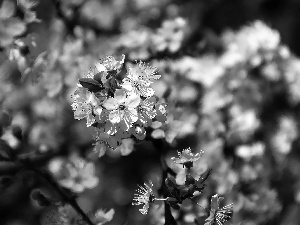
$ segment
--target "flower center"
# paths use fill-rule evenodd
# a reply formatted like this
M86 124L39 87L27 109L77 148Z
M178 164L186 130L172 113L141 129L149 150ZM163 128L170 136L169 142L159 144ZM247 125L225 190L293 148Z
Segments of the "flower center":
M119 109L122 110L124 110L126 108L125 105L121 104L120 106L119 104Z

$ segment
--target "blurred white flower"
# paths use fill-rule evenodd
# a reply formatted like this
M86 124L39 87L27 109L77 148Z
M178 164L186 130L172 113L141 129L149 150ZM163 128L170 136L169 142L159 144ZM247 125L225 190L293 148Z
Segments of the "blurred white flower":
M274 50L279 47L280 41L280 36L277 31L272 29L265 24L261 21L254 21L251 25L241 28L237 33L229 32L224 33L222 38L223 38L224 45L227 49L221 58L222 65L230 67L237 63L244 62L248 60L255 66L261 63L262 59L264 53L268 54L270 52Z
M262 73L268 80L273 81L278 81L280 79L281 75L281 71L279 69L279 65L275 62L271 62L273 63L269 63L262 68Z
M125 48L126 52L128 51L128 56L131 60L138 59L143 60L148 58L150 54L148 49L149 49L151 35L150 30L146 29L141 29L137 30L132 30L124 35L122 35L119 41L119 43L117 43L117 48L121 48L119 49Z
M236 155L248 161L253 157L258 156L262 156L264 153L265 149L265 145L262 143L258 143L260 142L256 143L255 143L249 146L250 145L240 145L236 150Z
M99 181L95 174L95 165L91 162L86 161L82 158L76 155L72 155L68 160L62 160L60 159L56 162L51 162L49 165L49 169L56 178L60 185L71 190L76 193L80 193L87 189L91 189L97 186ZM56 158L52 160L57 160Z
M284 155L288 154L291 150L292 144L294 141L298 136L298 134L296 122L292 117L288 116L283 116L285 117L280 118L279 124L279 128L273 136L271 140L271 144L275 150Z
M152 36L152 39L154 47L157 51L163 51L167 50L171 52L175 52L178 51L181 46L182 42L184 38L186 26L186 22L183 18L179 17L173 20L167 20L163 22L162 27L157 30L157 33Z
M219 61L217 57L213 55L207 55L200 58L194 58L187 56L173 63L173 69L189 79L193 81L201 83L206 87L211 87L217 80L217 79L223 75L225 71L223 66L219 63Z
M241 109L239 106L235 105L230 110L231 120L229 125L230 129L228 136L231 139L239 139L244 141L249 139L251 135L253 135L256 130L260 125L260 121L255 110L250 109L246 110Z

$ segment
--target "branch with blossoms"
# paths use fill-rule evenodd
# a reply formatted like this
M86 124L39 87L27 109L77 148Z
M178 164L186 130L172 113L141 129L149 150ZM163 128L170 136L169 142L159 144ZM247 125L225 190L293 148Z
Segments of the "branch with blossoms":
M80 79L77 89L74 94L72 107L74 111L74 115L76 119L86 119L86 126L96 128L95 142L96 141L94 150L102 156L104 147L114 150L124 144L124 140L133 139L137 141L142 141L146 136L146 130L153 122L157 121L163 123L166 121L167 111L167 104L154 95L154 91L150 86L154 80L161 78L156 73L156 69L144 63L140 62L135 65L131 65L126 68L124 66L124 57L123 55L119 61L113 57L108 57L100 63L96 64L95 69L89 72L85 78ZM195 193L202 193L205 187L205 183L211 172L209 169L200 175L199 179L195 179L191 174L193 163L202 157L204 151L194 154L189 147L178 153L178 158L172 158L175 164L181 164L186 170L186 177L184 185L178 185L172 175L167 172L171 170L166 165L165 154L169 145L162 143L157 147L161 156L162 180L161 188L162 196L158 197L154 194L152 182L146 183L138 189L133 199L133 205L140 205L144 206L138 210L145 216L148 212L151 204L155 202L164 201L165 209L165 225L176 225L177 223L172 214L172 209L179 210L183 201L188 200L198 205L211 214L206 220L205 225L211 225L216 223L222 225L230 219L233 211L231 204L220 208L221 197L214 195L211 200L211 209L208 210L194 201Z

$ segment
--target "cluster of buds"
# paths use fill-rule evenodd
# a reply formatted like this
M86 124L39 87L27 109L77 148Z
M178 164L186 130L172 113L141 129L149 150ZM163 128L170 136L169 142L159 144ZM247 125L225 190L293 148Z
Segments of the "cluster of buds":
M128 138L133 136L140 140L144 139L146 135L145 128L150 126L153 121L166 122L166 103L158 101L158 97L154 95L154 91L150 86L153 81L159 79L161 76L156 74L156 68L149 66L144 63L140 62L125 68L124 63L125 56L123 55L120 61L110 56L101 62L97 63L94 70L90 71L85 78L80 79L78 86L74 94L72 107L74 111L74 117L79 120L86 118L87 122L87 126L92 126L96 128L97 134L95 138L97 142L104 143L109 147L114 149L120 145L123 139Z

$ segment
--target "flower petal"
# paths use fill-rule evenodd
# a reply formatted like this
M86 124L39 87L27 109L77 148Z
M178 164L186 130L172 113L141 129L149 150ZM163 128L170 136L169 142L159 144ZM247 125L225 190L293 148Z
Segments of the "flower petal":
M130 80L131 79L126 78L124 79L123 80L123 84L121 85L122 87L123 88L130 92L130 90L131 92L133 88L132 83Z
M97 177L93 176L91 176L89 177L84 180L84 184L86 188L90 188L88 189L94 188L98 185L99 181Z
M125 90L121 89L118 89L115 91L114 98L119 105L125 102L126 97L126 93Z
M126 98L125 105L129 108L136 108L140 103L140 98L139 96L135 94L132 94Z
M124 116L127 120L128 119L129 122L132 123L136 122L138 119L138 114L136 109L132 108L128 108L125 112Z
M115 98L110 98L108 99L103 102L103 106L108 110L116 110L119 106L119 105Z

